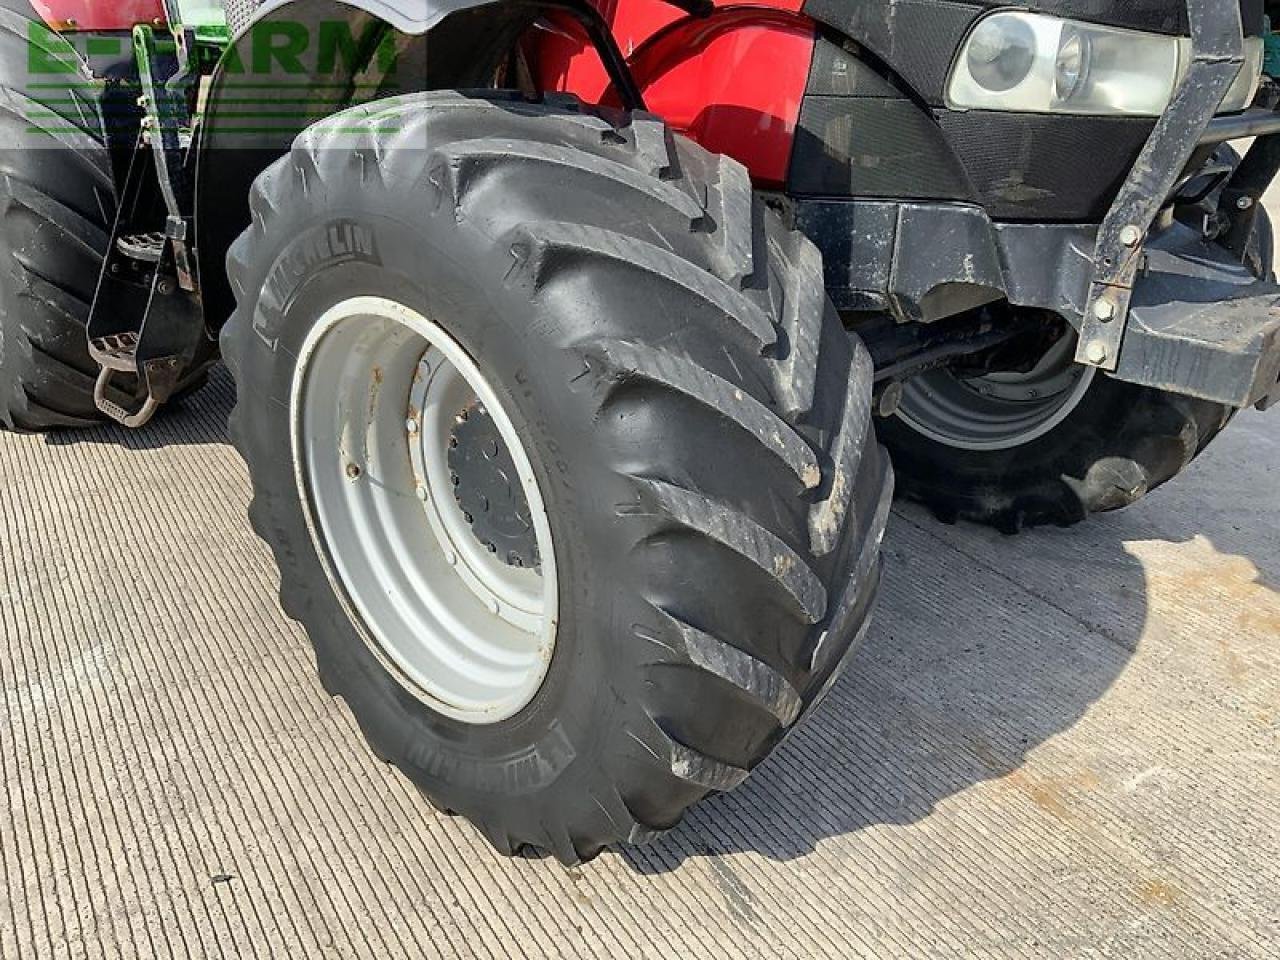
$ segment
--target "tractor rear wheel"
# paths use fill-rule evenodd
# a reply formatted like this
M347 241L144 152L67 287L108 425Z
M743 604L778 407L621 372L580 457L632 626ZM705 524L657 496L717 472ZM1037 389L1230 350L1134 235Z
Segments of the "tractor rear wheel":
M97 98L98 86L85 67L69 72L33 73L31 63L42 61L64 65L78 63L78 54L65 40L39 23L26 0L0 0L0 419L0 429L30 432L93 426L104 420L93 398L99 367L89 354L86 327L116 216L117 199L105 120ZM215 345L209 341L183 376L174 400L192 394L206 382L208 368L216 358ZM137 407L138 378L120 375L106 393L116 406Z
M846 335L824 296L818 252L754 199L745 169L672 135L656 117L591 111L574 101L432 93L380 102L319 123L256 183L252 225L228 257L239 306L222 339L239 390L231 434L251 469L254 526L275 551L285 610L307 627L325 688L346 700L377 755L405 773L438 807L468 816L501 852L540 847L569 864L673 826L693 802L739 784L827 690L866 627L879 580L879 547L891 500L891 469L871 430L871 361L863 345Z
M32 46L51 59L70 63L76 55L65 41L21 14L0 5L0 188L0 427L28 431L87 426L101 419L92 400L97 367L88 354L85 327L116 209L114 182L99 109L89 92L88 72L56 75L67 86L51 89L48 76L31 75ZM116 393L116 402L129 403L129 395Z

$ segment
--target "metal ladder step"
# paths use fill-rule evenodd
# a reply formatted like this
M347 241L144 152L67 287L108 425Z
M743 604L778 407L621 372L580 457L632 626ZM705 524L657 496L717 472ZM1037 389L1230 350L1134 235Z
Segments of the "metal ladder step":
M163 232L152 232L119 237L116 244L118 252L122 255L136 261L151 264L160 264L163 255L167 238Z

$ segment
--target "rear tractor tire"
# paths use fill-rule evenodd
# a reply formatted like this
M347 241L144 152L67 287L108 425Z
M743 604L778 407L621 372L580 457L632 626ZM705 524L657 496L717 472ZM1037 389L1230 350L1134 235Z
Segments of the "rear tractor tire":
M254 480L253 522L279 561L284 609L307 627L325 688L346 700L377 755L404 772L438 808L467 816L504 854L532 845L574 864L617 842L639 842L673 826L700 797L737 786L827 690L866 627L879 580L879 548L891 501L892 471L871 430L871 360L826 302L818 252L755 200L745 170L671 134L656 117L594 111L566 98L533 104L514 96L434 93L384 101L317 124L255 185L252 226L230 252L229 270L240 304L222 339L239 390L231 431Z
M67 60L75 55L66 42L16 11L0 7L0 188L0 426L12 430L30 431L89 426L101 419L92 400L97 367L88 354L85 327L116 210L114 182L99 109L90 92L88 71L68 76L66 89L50 89L47 76L33 78L29 66L32 45L44 46L49 56ZM128 404L128 394L115 393L113 400Z
M0 429L34 432L94 426L105 419L93 401L99 367L89 354L86 327L116 215L117 199L107 135L94 80L85 67L74 73L32 74L33 47L49 62L72 63L78 55L64 39L30 18L35 12L24 2L0 0ZM178 399L201 388L216 352L211 342L179 382ZM119 407L137 407L139 386L136 376L118 376L106 396Z

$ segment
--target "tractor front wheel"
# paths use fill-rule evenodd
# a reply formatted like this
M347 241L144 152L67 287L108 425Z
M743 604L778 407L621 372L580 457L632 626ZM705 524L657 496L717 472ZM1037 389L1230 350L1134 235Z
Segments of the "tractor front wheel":
M870 427L871 361L864 348L845 334L823 294L817 250L754 200L745 169L673 136L656 117L592 112L573 101L429 93L357 108L314 127L257 183L252 198L254 225L230 252L230 275L240 303L222 343L240 392L231 430L254 479L253 523L278 558L284 609L307 627L325 688L346 700L377 755L402 770L439 807L468 816L501 852L534 845L570 864L673 826L691 803L739 784L829 686L867 624L879 577L879 546L890 503L891 471Z

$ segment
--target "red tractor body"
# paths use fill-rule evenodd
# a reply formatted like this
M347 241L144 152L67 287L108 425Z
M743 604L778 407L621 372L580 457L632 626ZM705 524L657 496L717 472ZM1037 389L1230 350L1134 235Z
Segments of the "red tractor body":
M728 154L747 166L758 186L777 188L786 182L797 124L808 78L816 36L815 23L798 13L801 4L787 0L771 4L717 3L717 10L707 18L691 19L663 0L639 0L635 2L600 4L650 109L676 129L715 153ZM535 60L539 67L538 80L545 89L570 92L593 104L615 101L607 75L592 44L572 19L561 15L540 31Z
M46 23L55 29L64 30L99 31L128 30L140 23L164 22L165 17L163 0L32 0L32 5Z

